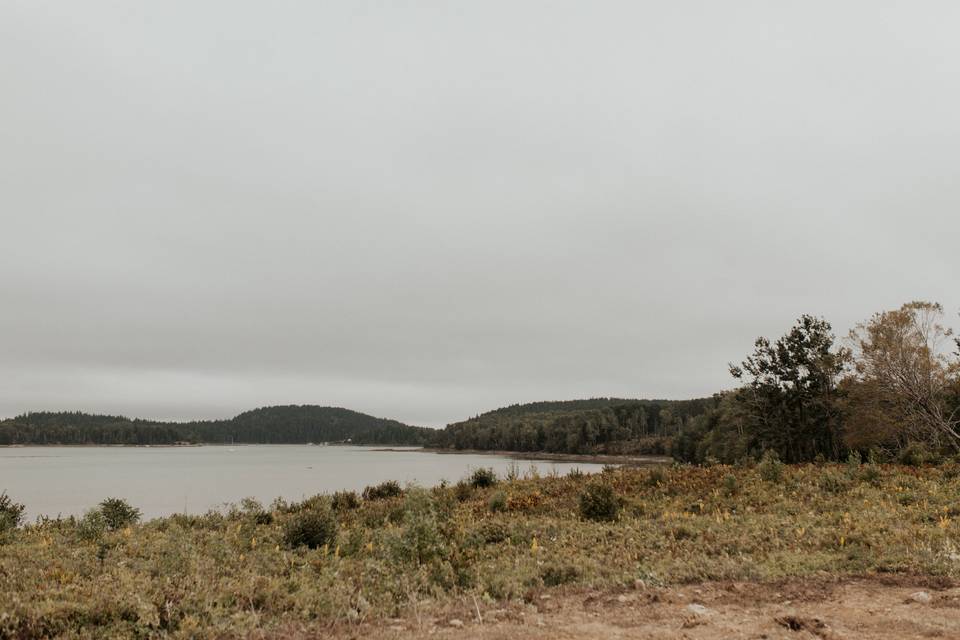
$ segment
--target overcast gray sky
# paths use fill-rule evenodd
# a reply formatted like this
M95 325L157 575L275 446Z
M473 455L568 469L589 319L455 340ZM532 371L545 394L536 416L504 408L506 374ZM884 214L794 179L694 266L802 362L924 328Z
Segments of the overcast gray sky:
M780 335L800 313L822 314L842 333L872 313L917 298L941 301L955 322L960 304L960 4L953 2L682 2L496 2L0 1L0 417L38 409L80 409L156 418L227 417L247 408L280 403L332 404L433 427L513 402L598 396L687 398L731 386L725 363L745 357L757 335Z

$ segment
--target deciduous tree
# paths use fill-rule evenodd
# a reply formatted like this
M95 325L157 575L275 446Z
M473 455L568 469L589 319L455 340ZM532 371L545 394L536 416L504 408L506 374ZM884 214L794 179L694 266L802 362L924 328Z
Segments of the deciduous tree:
M884 416L886 421L880 428L890 428L889 420L894 418L898 441L919 440L935 447L948 446L960 451L960 416L956 407L952 407L951 396L960 370L957 355L950 352L953 331L942 323L943 307L936 303L917 301L903 305L900 309L875 314L871 319L858 325L850 334L855 356L855 378L860 387L852 397L852 411L861 415Z

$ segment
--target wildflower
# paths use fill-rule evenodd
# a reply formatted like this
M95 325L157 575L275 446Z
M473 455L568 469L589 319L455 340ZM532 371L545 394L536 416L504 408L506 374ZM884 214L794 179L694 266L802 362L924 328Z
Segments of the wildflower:
M536 537L533 537L531 545L531 550L534 554L535 553L540 549L538 541Z

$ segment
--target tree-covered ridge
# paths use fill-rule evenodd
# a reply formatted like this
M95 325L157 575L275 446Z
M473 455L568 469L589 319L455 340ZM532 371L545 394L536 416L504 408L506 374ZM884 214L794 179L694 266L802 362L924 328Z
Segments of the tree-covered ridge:
M507 407L489 412L465 421L450 425L437 435L437 445L445 447L463 449L558 452L563 453L669 453L669 440L683 431L684 427L715 404L713 399L675 400L631 400L611 398L598 398L561 402L538 402Z
M478 417L498 415L502 416L509 415L514 416L530 414L553 412L565 412L596 409L602 409L617 405L637 401L632 399L604 397L584 399L552 401L541 401L515 404L485 412Z
M118 445L130 444L143 445L153 445L172 444L186 439L176 425L143 420L133 420L120 416L89 414L78 412L33 412L0 421L0 445L25 444L56 444L79 445L87 444Z
M291 405L260 408L245 412L227 421L189 423L184 426L197 442L222 442L226 441L273 444L285 443L334 442L350 441L355 443L372 444L424 444L434 431L430 429L409 426L394 420L383 419L343 408L302 405Z
M256 443L285 444L350 441L357 444L392 444L419 445L427 443L433 430L411 426L392 420L382 419L342 408L307 405L293 405L255 409L228 420L181 422L162 422L77 412L35 412L0 421L0 445L24 444L111 445L166 445L180 442L203 443Z

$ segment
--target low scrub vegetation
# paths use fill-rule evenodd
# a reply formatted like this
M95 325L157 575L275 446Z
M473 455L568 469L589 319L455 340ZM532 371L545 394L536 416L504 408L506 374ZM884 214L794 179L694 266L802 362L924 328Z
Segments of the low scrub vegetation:
M134 524L129 510L107 500L83 518L41 519L33 524L18 524L22 509L9 497L0 501L9 529L0 540L0 637L230 637L253 628L322 630L335 623L348 624L363 618L413 615L422 600L463 600L483 608L505 599L536 597L543 589L680 583L707 580L761 580L797 576L904 572L960 579L960 474L955 465L912 467L855 461L838 465L777 465L776 478L762 465L619 469L595 475L517 479L486 487L470 487L470 495L459 495L456 486L398 491L381 485L351 507L334 510L332 496L319 496L294 505L278 501L268 508L252 505L199 516L180 515Z
M397 497L402 495L403 491L399 483L395 481L386 481L378 485L366 487L363 492L363 498L366 500L380 500Z
M484 488L494 486L498 481L496 473L490 468L478 468L470 475L469 484L475 488Z
M304 547L311 549L328 548L337 542L337 522L330 508L311 508L299 512L286 522L283 534L285 544L291 548Z
M333 494L331 504L332 508L337 511L352 510L358 508L360 505L360 500L355 491L338 491Z
M99 504L99 511L107 528L114 531L122 529L138 522L141 518L141 514L140 510L132 506L124 500L119 498L107 498Z
M13 501L5 492L0 493L0 535L13 530L21 523L25 509L24 505Z
M582 519L598 521L616 521L620 510L620 500L611 485L601 482L594 482L587 485L580 495L579 502L579 512Z

